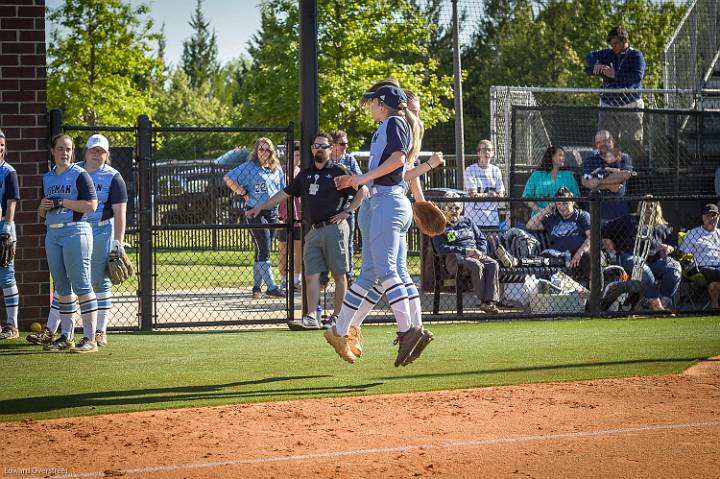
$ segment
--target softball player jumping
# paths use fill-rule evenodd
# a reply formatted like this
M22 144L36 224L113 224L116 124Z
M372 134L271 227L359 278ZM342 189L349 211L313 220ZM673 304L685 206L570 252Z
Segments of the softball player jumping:
M77 165L72 164L73 150L74 146L71 138L64 134L54 136L51 142L51 150L56 166L43 177L43 197L40 206L44 212L47 229L45 245L49 268L58 294L62 333L58 339L46 345L46 350L53 351L96 352L95 332L98 305L91 283L91 257L93 246L92 228L87 221L87 214L95 211L98 204L94 186L88 173ZM73 342L74 334L74 325L73 316L77 309L76 300L73 291L77 294L85 336L76 346Z
M376 285L374 269L371 254L371 248L363 248L361 272L356 281L348 290L336 326L336 333L341 336L348 335L351 352L358 358L362 353L360 327L369 312L381 298L382 292ZM422 340L402 365L407 365L416 359L433 338L432 333L422 327L422 319L420 295L407 269L407 250L406 235L402 235L397 261L399 275L404 282L408 295L412 325L422 329ZM435 152L426 162L407 170L404 177L416 201L423 201L424 197L419 179L420 176L445 163L441 153ZM358 225L365 242L369 237L370 209L366 201L361 207L358 214ZM409 163L413 162L419 152L424 130L422 123L418 119L418 128L414 130L413 144L418 146L412 148ZM408 100L408 110L417 116L420 108L418 97L413 92L405 90ZM371 92L385 85L398 86L395 80L383 80L372 87Z
M17 174L14 168L5 161L6 153L5 134L0 130L0 202L2 217L0 221L0 233L9 235L12 241L17 241L14 219L17 203L20 198ZM15 278L14 261L6 267L0 266L0 287L2 287L7 316L7 322L0 332L0 340L7 339L14 339L19 337L18 328L18 316L19 294Z
M373 136L368 171L365 175L337 177L336 182L338 188L355 187L368 183L371 194L369 201L369 241L363 243L369 246L374 275L379 283L375 288L378 293L386 293L398 326L398 334L396 342L399 346L395 366L404 363L422 339L422 329L412 323L407 290L398 268L398 258L402 250L402 238L408 231L412 218L411 204L405 195L406 186L404 179L406 161L412 148L413 133L417 128L417 119L411 114L407 114L407 98L403 90L396 86L386 85L363 95L362 103L368 104L373 117L380 125ZM347 336L337 335L337 331L334 327L325 333L326 339L345 360L353 363L357 357L350 348Z
M246 208L250 209L262 204L275 194L283 189L285 185L284 176L278 160L275 147L270 139L262 137L257 140L249 161L243 163L226 174L224 180L228 187L246 200ZM261 288L263 281L267 284L267 296L284 297L285 295L275 283L273 277L270 256L271 245L274 234L274 229L251 229L255 245L255 259L253 271L253 298L257 299L262 297ZM279 222L278 213L278 207L264 210L257 216L249 220L253 224L270 224Z

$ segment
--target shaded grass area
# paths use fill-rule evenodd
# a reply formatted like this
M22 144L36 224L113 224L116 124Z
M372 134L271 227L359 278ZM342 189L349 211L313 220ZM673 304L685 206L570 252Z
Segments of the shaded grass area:
M699 360L720 354L720 317L684 317L658 319L494 322L471 324L432 325L436 339L417 362L405 368L394 368L393 326L368 326L363 329L366 353L355 366L340 361L319 332L292 332L281 330L256 330L233 333L139 333L110 335L110 345L96 354L45 353L38 347L17 340L0 343L4 380L0 393L0 421L34 419L236 403L421 391L677 373Z

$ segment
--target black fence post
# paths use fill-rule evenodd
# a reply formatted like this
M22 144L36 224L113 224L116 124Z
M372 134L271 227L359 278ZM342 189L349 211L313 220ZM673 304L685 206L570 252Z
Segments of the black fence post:
M590 215L591 219L590 254L590 294L588 312L593 316L598 316L600 313L601 287L601 263L600 259L601 251L601 195L596 189L590 193Z
M139 312L141 330L146 331L152 330L153 324L153 280L152 209L152 138L151 123L147 115L139 115L138 120L138 145L137 158L139 169L139 224L140 228L139 235L140 277L139 285L140 289L138 293L140 305Z
M286 256L287 300L286 304L287 308L287 319L289 322L294 320L294 282L294 257L294 242L296 239L294 236L295 217L294 204L294 198L287 199L287 219L288 223ZM286 138L286 161L288 182L292 181L294 170L294 145L295 141L294 136L294 122L289 122Z
M49 111L49 127L50 139L56 135L63 132L63 110L56 108ZM48 171L52 169L54 162L52 155L47 155L49 156L48 163Z

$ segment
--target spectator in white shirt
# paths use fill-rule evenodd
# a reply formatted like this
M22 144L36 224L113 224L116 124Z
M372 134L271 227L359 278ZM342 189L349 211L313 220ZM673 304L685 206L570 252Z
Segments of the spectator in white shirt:
M719 308L720 288L720 230L717 229L719 213L718 207L711 203L705 205L702 212L703 224L689 231L681 245L680 250L693 255L697 268L707 282L712 307L715 309Z
M464 186L470 197L501 197L505 195L505 189L500 169L490 163L494 155L493 143L488 140L483 140L478 143L477 151L478 163L468 166L464 173ZM476 225L498 227L499 223L498 207L496 202L472 202L466 204L465 216L469 217Z

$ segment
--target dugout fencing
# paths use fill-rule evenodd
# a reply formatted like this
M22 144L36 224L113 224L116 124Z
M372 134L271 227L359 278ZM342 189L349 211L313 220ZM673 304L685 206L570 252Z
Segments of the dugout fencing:
M59 112L52 112L51 132L66 131L81 146L89 135L98 132L110 137L113 166L123 174L129 191L127 243L136 266L136 276L115 289L111 329L137 329L236 328L281 325L302 313L302 295L288 292L282 297L253 297L254 230L290 231L288 224L252 225L245 220L243 199L227 190L222 178L233 166L215 161L231 150L249 150L257 136L267 136L278 145L283 165L294 137L293 125L275 128L156 128L143 116L133 128L63 125ZM488 238L488 255L494 256L497 245L504 245L520 263L499 269L499 315L488 315L481 310L470 279L436 271L442 265L429 239L412 227L408 235L408 269L415 283L420 285L422 308L426 321L568 317L607 314L630 314L626 311L604 312L600 308L604 279L601 230L593 231L592 245L598 245L581 273L573 271L561 260L543 258L540 253L549 247L546 236L538 235L539 244L527 251L513 240L513 230L523 226L529 218L528 199L521 197L523 183L534 168L544 141L555 141L554 132L566 134L567 115L592 119L598 107L580 107L569 110L538 109L524 104L511 110L511 155L498 162L505 172L506 196L469 198L459 191L459 199ZM680 182L673 183L682 188L668 191L662 182L639 175L628 182L630 208L635 208L647 185L662 185L653 192L659 197L673 228L686 230L700 223L698 204L717 200L717 196L695 188L694 194ZM684 277L671 306L680 312L707 311L708 297L704 286ZM434 170L425 180L426 193L441 205L449 201L441 196L455 185L451 154L445 171ZM556 272L562 272L582 286L581 295L552 296L551 283ZM677 156L677 149L665 152L666 170L678 175L677 167L699 166L685 155ZM390 308L384 297L369 316L368 322L393 322ZM321 303L326 314L333 312L334 286L332 280L321 292ZM656 114L662 118L688 118L700 122L700 113L665 111ZM356 227L354 265L355 275L359 274L362 240ZM270 254L274 278L278 283L278 241L272 241ZM583 197L577 205L591 213L603 200ZM476 215L495 208L498 222L491 226ZM533 274L541 289L528 294L524 281ZM588 143L584 133L567 143ZM537 135L538 115L542 115L543 136ZM582 157L573 170L579 184ZM293 271L290 247L286 253L290 275ZM687 179L687 170L680 170L679 174ZM529 294L536 295L530 304Z

